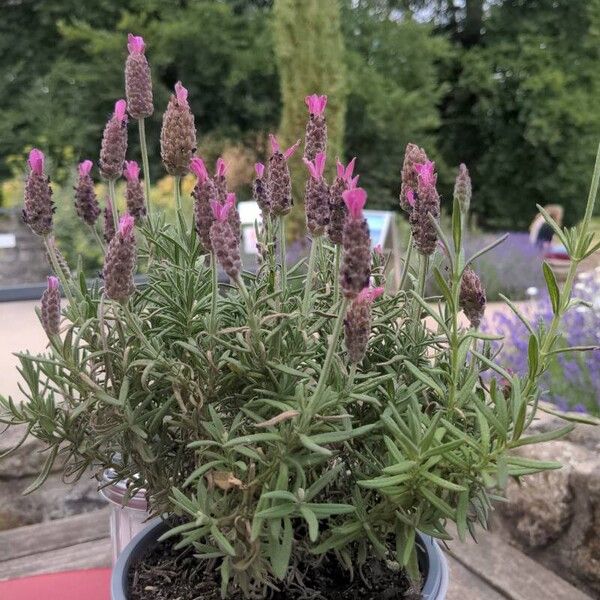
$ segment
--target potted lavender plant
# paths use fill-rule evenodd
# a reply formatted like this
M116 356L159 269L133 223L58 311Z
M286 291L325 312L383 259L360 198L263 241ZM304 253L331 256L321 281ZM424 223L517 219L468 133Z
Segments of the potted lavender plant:
M104 213L105 260L102 280L93 286L63 267L53 238L51 190L41 151L31 151L23 218L44 239L53 271L38 312L50 345L45 355L19 354L27 398L23 405L2 397L3 423L21 425L47 445L47 461L32 490L41 485L58 459L69 478L110 468L115 480L129 481L131 495L144 487L151 515L160 517L127 548L113 573L113 600L176 598L358 598L445 597L447 569L435 540L451 540L454 523L459 539L486 525L493 501L509 477L519 477L561 465L524 459L510 452L516 447L560 437L572 427L529 437L526 432L538 409L539 381L554 353L561 316L572 307L570 293L578 263L596 249L589 227L600 171L598 160L584 222L573 230L562 230L546 215L571 256L571 269L561 290L548 267L544 270L554 314L549 326L539 333L530 327L528 373L511 375L496 359L489 335L477 329L485 309L485 291L471 264L486 249L466 258L462 248L462 226L471 195L468 172L460 168L452 208L452 231L448 235L440 228L435 166L420 147L409 144L402 172L400 203L409 216L412 235L400 290L387 292L381 255L373 252L363 209L368 198L354 175L355 161L338 166L333 182L325 178L327 139L326 96L308 96L309 115L304 142L306 224L312 239L309 260L287 265L285 224L292 202L288 160L302 142L283 150L274 136L267 166L257 163L253 194L263 213L258 232L260 263L256 273L243 272L240 257L240 223L235 196L227 190L226 165L220 160L213 176L195 153L196 131L186 89L178 82L162 119L162 160L175 185L176 223L168 224L152 208L143 119L153 112L150 74L143 39L130 35L126 75L127 103L118 101L104 131L99 166L110 191ZM96 231L99 209L87 161L80 166L75 198L78 215ZM138 121L144 174L142 186L136 162L126 160L129 117ZM193 220L186 219L180 181L190 170L196 177ZM118 214L115 181L125 173L127 213ZM440 306L423 297L428 276L434 277L442 293ZM147 283L137 288L133 275L140 260L147 266ZM447 272L429 266L435 252L446 254ZM219 265L230 282L219 286ZM67 297L61 308L60 286Z

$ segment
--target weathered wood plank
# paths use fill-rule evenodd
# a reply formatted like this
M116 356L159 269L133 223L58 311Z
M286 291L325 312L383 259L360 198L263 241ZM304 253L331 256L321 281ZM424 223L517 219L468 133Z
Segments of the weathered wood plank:
M5 561L75 545L109 537L109 515L108 508L72 517L37 524L0 532L0 563Z
M446 600L507 600L507 596L497 591L451 556L446 554L450 571L449 587Z
M111 546L109 538L91 541L10 560L0 563L0 580L10 579L39 574L90 568L110 567L111 561Z
M482 535L480 544L475 543L471 540L462 543L457 540L450 543L448 553L477 577L483 580L510 600L531 600L535 599L560 600L591 600L591 598L552 572L493 534Z

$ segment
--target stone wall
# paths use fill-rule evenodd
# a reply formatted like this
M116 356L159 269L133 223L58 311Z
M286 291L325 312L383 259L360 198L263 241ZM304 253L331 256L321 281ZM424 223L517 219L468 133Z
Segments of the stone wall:
M562 469L541 473L523 478L520 484L510 480L506 493L508 503L498 503L494 526L495 530L524 552L575 585L585 590L593 597L600 598L600 428L589 425L577 425L575 429L563 439L520 448L518 453L528 458L557 461L564 465ZM544 417L528 430L528 434L543 432L564 426L565 422L553 417Z

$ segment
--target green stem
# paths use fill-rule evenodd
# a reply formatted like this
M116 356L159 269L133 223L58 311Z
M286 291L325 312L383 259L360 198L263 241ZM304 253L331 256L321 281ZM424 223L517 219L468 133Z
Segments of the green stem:
M96 241L99 245L103 253L105 252L105 245L97 230L95 225L90 225L90 228L94 236Z
M254 307L251 300L250 295L244 282L240 274L237 279L236 283L247 305L248 319L249 326L253 334L254 339L257 343L259 340L259 329L255 314L254 313Z
M429 261L429 257L425 255L419 254L419 267L416 291L419 297L423 298L424 294L425 287L425 283L428 267ZM415 300L413 319L415 323L420 320L421 311L421 307L417 301Z
M279 220L280 228L279 226L280 240L280 277L281 291L284 292L286 288L287 284L287 280L286 249L286 241L285 220L285 216L282 215Z
M218 287L218 272L217 261L213 251L211 253L210 258L210 262L212 281L212 302L209 329L210 333L214 336L217 330L217 318L218 302L217 304L219 290Z
M116 203L115 180L109 180L108 183L109 200L111 208L115 230L115 235L118 231L119 227L119 218L118 211Z
M72 292L71 287L58 263L56 256L54 242L47 234L43 238L47 254L52 265L52 269L61 282L62 287L70 305L74 308L76 308L76 306Z
M345 297L340 304L339 311L335 323L327 354L321 372L314 395L314 398L319 398L327 383L329 376L334 355L337 350L338 343L341 333L348 301Z
M399 286L399 290L403 289L406 283L408 277L413 248L413 235L411 231L409 236L404 265L402 274L400 279Z
M310 310L312 286L316 259L321 237L313 238L311 245L309 256L309 260L307 274L305 282L305 287L301 313L303 317L307 317Z
M339 273L340 269L341 245L336 243L334 253L334 271L333 275L334 281L334 306L338 304L339 298L339 281L340 277Z
M138 120L138 125L143 171L147 213L148 221L150 228L152 228L151 215L150 179L148 155L146 138L145 127L145 120L143 117Z
M157 351L152 345L142 330L137 321L135 315L131 311L129 307L127 302L123 302L125 303L120 303L121 308L122 307L127 318L130 322L132 326L138 337L143 343L151 352L152 355L157 358L159 357L159 353Z

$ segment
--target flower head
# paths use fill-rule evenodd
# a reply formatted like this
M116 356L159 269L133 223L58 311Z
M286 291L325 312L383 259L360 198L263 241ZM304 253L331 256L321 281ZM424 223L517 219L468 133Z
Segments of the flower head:
M226 222L228 217L229 212L232 207L232 204L228 202L223 204L215 200L213 200L210 202L214 217L217 221L222 222Z
M93 164L91 160L84 160L78 166L78 172L79 176L75 188L75 205L77 214L81 218L88 224L92 226L94 225L100 213L100 209L94 187L94 183L90 175Z
M351 180L353 173L356 161L356 157L354 157L348 164L345 168L338 158L336 162L337 175L339 178L347 182Z
M44 171L45 159L43 152L35 148L30 151L28 162L29 166L32 172L38 175L42 175Z
M470 176L467 168L465 164L461 163L459 167L459 171L455 181L454 193L454 197L458 202L461 213L467 214L469 210L472 194L472 186Z
M312 177L316 180L322 179L324 171L326 160L326 156L324 153L318 152L313 162L303 157L303 161L307 167Z
M128 214L124 214L121 218L119 222L119 234L123 237L127 237L132 232L135 222L134 217Z
M265 166L263 163L255 163L254 169L255 168L256 177L260 179L264 176Z
M305 97L305 103L308 108L310 113L314 115L321 115L324 111L326 107L328 98L327 95L321 95L313 94Z
M236 194L232 192L228 192L226 196L226 204L231 208L235 207L236 205Z
M136 36L130 33L128 35L128 43L127 45L129 53L132 54L138 53L139 54L143 54L145 50L145 44L144 39L140 36Z
M58 335L60 327L60 302L59 281L57 277L53 276L49 276L47 282L47 288L43 293L41 299L41 308L40 313L42 325L48 335Z
M91 171L93 164L91 160L85 160L78 164L78 172L81 178L82 177L89 175Z
M57 290L58 290L59 286L59 281L57 277L55 276L48 276L47 281L47 289L52 291Z
M362 188L355 188L344 192L343 193L343 198L349 213L353 218L358 219L362 218L363 213L362 212L367 200L367 196L366 191Z
M189 107L188 100L188 91L179 80L174 86L176 98L179 105L183 107L187 108Z
M415 170L417 173L420 185L424 187L430 187L435 186L437 177L435 174L435 163L428 160L423 163L416 163L414 166Z
M135 181L139 180L140 169L138 163L135 161L125 161L124 177L129 181Z
M272 149L273 154L281 153L280 145L277 139L273 134L269 134L270 141ZM300 144L302 140L297 140L297 142L291 146L286 150L282 154L287 161L294 153Z

